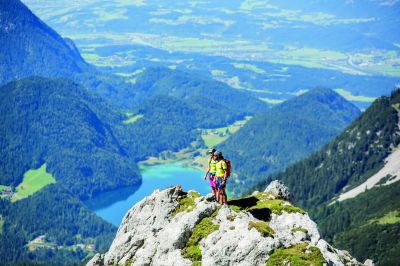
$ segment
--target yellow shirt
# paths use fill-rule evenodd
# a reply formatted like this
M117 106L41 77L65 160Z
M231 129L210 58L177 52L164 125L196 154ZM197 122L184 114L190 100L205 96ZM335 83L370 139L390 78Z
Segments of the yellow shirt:
M209 172L212 173L216 173L216 163L218 162L213 159L211 157L209 160L209 170L210 168Z
M225 161L224 160L220 160L220 161L216 163L216 176L219 177L224 177L226 169L227 169L227 165Z

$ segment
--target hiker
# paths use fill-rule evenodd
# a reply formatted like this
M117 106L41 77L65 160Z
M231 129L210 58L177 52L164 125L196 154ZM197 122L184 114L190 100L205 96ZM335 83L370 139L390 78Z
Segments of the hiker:
M217 195L216 192L217 192L215 180L216 178L215 176L216 172L216 162L213 157L214 157L214 155L215 149L213 148L208 151L210 157L208 161L208 167L204 177L204 180L206 180L208 175L210 182L210 184L212 192L217 199Z
M228 177L228 168L227 164L224 159L222 154L219 150L214 153L214 159L216 162L216 178L217 196L217 200L222 204L226 204L227 202L227 198L225 190L227 177Z

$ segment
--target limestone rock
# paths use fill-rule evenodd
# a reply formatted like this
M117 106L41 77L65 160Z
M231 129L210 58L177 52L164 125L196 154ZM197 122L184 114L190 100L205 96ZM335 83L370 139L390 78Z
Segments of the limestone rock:
M289 201L292 200L292 196L288 189L282 182L278 180L274 180L269 184L265 190L265 192L266 192L278 195L284 199Z
M274 190L272 194L265 192L259 192L246 198L230 201L230 205L220 206L211 194L202 197L193 191L185 193L175 186L161 191L157 191L145 198L128 211L109 250L104 254L96 254L87 265L190 265L197 260L203 265L265 265L278 248L289 248L299 244L318 248L322 260L326 261L328 265L362 265L349 255L348 252L335 249L320 237L317 226L305 212L280 199L276 199L273 194L286 195L288 191L281 189L279 194ZM304 252L310 252L307 248Z

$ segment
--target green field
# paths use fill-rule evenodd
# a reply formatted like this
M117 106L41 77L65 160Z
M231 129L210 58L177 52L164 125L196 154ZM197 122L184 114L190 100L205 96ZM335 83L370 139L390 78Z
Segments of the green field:
M400 223L400 212L399 210L395 210L388 213L382 217L380 218L370 220L369 223L376 223L381 225L390 224Z
M39 169L32 169L27 171L24 175L23 181L16 188L16 192L12 198L13 202L27 197L33 194L49 184L56 183L56 181L52 175L46 172L47 165L43 164Z
M269 104L280 104L284 102L285 102L285 100L279 99L262 98L261 98L258 98L261 100Z
M0 185L0 191L7 189L8 189L11 187L9 186Z
M221 136L217 134L206 134L201 136L204 142L207 147L213 147L224 141L228 138L228 134L227 136L226 134Z
M234 63L232 64L235 68L240 69L249 70L259 74L262 74L266 72L262 69L261 69L254 65L250 64Z
M226 140L229 136L237 131L243 126L252 118L251 116L247 116L244 120L241 120L237 121L231 125L224 127L213 129L206 129L202 130L202 136L201 136L205 144L208 148L213 147L221 143Z
M131 124L135 122L139 119L143 117L145 115L139 114L137 115L135 115L130 117L126 120L123 121L124 124Z
M2 215L0 215L0 234L2 234L4 222Z
M335 91L347 100L351 101L364 102L372 102L376 99L375 97L359 96L352 95L351 92L347 91L343 89L335 89Z
M378 220L378 224L382 224L380 225L387 224L391 224L400 223L400 212L397 210L395 211L390 212L383 217Z
M109 10L105 8L98 8L100 7L93 9L93 14L97 15L97 21L102 22L104 22L114 20L121 20L128 19L128 17L126 15L127 9L125 8L118 8L113 10Z

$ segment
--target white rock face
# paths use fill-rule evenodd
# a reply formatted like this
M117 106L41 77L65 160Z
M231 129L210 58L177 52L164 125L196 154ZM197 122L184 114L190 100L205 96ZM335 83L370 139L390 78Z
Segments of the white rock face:
M288 188L280 181L278 180L274 180L269 184L265 190L265 192L272 193L278 195L284 199L290 201L292 197L291 193L290 193Z
M275 249L282 247L290 247L295 244L306 243L310 246L315 246L320 250L328 265L363 265L350 256L347 252L335 249L321 239L316 224L310 219L308 215L295 212L288 213L284 211L280 214L269 213L268 223L257 219L253 216L251 211L234 211L231 207L218 205L211 194L204 197L199 197L194 200L196 206L173 215L174 211L180 206L179 200L187 195L176 187L172 187L161 191L156 191L138 203L126 214L109 251L104 254L97 254L87 265L93 266L110 265L192 265L193 261L182 256L182 251L196 227L205 217L209 217L212 223L219 226L218 230L213 231L199 242L202 265L250 265L265 265ZM256 228L249 226L249 223L259 223L268 224L274 232L272 236L263 236Z

